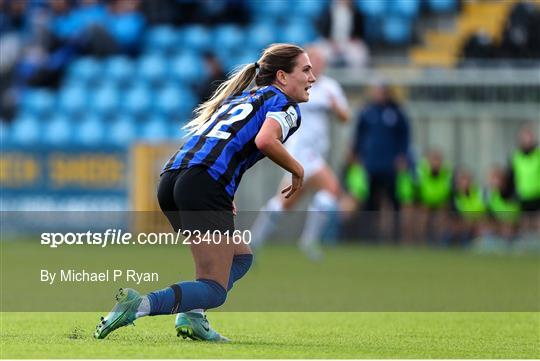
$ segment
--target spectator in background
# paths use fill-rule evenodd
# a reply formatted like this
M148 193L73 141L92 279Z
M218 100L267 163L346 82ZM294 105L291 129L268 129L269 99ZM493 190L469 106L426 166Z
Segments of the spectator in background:
M518 137L519 146L512 156L511 163L512 177L515 188L516 194L520 202L521 210L524 212L523 217L523 226L525 231L533 231L540 232L540 151L535 133L530 125L525 125L520 129Z
M398 201L400 205L400 239L406 244L410 244L414 243L414 232L416 212L416 207L415 203L417 195L416 194L416 182L414 174L414 167L411 161L405 157L398 157L397 162L396 195Z
M71 13L72 21L78 24L78 28L73 35L80 38L82 51L87 54L98 56L107 56L119 52L118 45L116 41L107 28L108 16L107 8L97 0L82 0L77 8L73 9Z
M428 150L426 157L421 160L417 168L418 186L418 198L420 206L418 212L417 231L418 229L417 239L437 244L442 241L444 233L448 225L447 221L448 215L449 204L452 188L452 171L449 165L445 164L442 152L436 149Z
M28 0L9 1L11 0L0 0L0 34L11 31L16 30L23 30L26 24L27 20L26 12L28 7Z
M15 113L16 99L14 87L14 70L22 49L23 42L21 33L26 25L26 15L27 1L23 0L16 2L4 0L0 0L0 47L1 51L0 62L0 119L5 120L13 118Z
M133 55L137 53L140 42L141 36L145 26L145 17L138 11L140 4L140 0L109 0L108 9L108 17L107 28L119 47L120 52Z
M348 165L345 170L344 180L345 184L345 188L350 196L352 197L356 204L354 208L357 209L361 207L367 199L369 192L369 183L368 176L364 168L359 163L353 162Z
M227 77L219 60L215 54L211 52L206 52L203 57L204 57L204 64L207 69L209 75L208 79L200 84L197 90L201 102L208 100L218 87Z
M49 6L51 10L50 31L55 41L63 46L72 46L80 53L98 56L106 56L117 53L136 54L145 23L145 19L138 11L140 0L108 0L103 3L97 0L81 0L78 7L71 7L70 2L66 0L49 0Z
M470 35L463 46L461 56L462 60L460 65L467 65L465 66L477 65L482 66L487 61L494 59L496 51L493 41L489 35L484 30L480 30Z
M486 229L485 222L486 207L482 190L478 185L474 183L472 173L466 169L460 169L457 173L455 179L453 199L453 209L455 212L453 215L453 231L451 237L446 240L448 243L463 246L468 246L473 239L481 234Z
M362 40L363 36L364 21L362 15L356 8L352 0L333 0L318 21L318 27L325 40L320 44L324 50L331 66L346 66L357 67L367 65L369 53Z
M504 59L509 59L522 58L520 59L540 58L540 7L536 4L529 2L519 2L514 5L506 22L503 32L501 45L499 50L500 56Z
M234 23L240 25L244 25L248 23L249 19L249 12L246 6L247 1L243 0L142 0L142 4L141 8L143 12L147 17L149 22L153 24L160 23L170 23L176 25L182 25L196 23L210 25L218 23Z
M66 41L78 34L79 24L76 23L71 15L71 4L66 0L49 0L48 4L50 11L50 29L55 37L63 41Z
M198 21L206 23L208 25L212 25L218 23L235 23L239 25L246 25L249 19L248 12L244 1L240 0L203 0L198 2L199 6L199 12Z
M142 0L141 5L141 11L145 16L147 20L151 25L160 24L170 24L181 25L183 21L182 17L193 13L193 9L180 9L180 1L176 0L161 0L157 1L153 0ZM195 1L190 1L191 6L195 8L196 5ZM182 3L187 3L187 1L182 1Z
M31 17L32 18L39 18L42 20L28 23L23 32L27 38L21 56L18 60L15 72L15 82L19 91L23 89L27 86L44 87L55 87L59 84L63 70L67 64L75 55L76 50L72 43L68 43L59 35L68 37L69 29L75 25L69 18L71 6L67 0L47 1L48 11L44 11L43 16ZM32 10L28 9L26 11L30 12Z
M487 207L492 219L492 227L495 234L502 237L507 240L512 240L515 236L517 232L517 227L519 223L520 211L519 201L515 197L511 184L509 171L497 166L495 166L489 171L488 182L489 187L487 201Z
M344 192L340 202L341 217L340 232L340 237L344 239L357 239L362 236L367 227L362 222L362 216L360 212L364 208L369 192L369 182L367 173L361 165L355 162L349 162L344 168L342 172L342 180Z
M367 172L369 180L369 194L365 206L366 211L379 211L369 215L375 216L377 222L368 222L380 224L379 233L384 230L392 230L394 235L385 235L396 239L397 233L397 212L399 208L399 203L396 196L396 172L399 159L407 158L409 147L409 121L388 86L384 84L377 84L371 88L371 100L359 114L351 152L353 162L361 164ZM394 217L388 217L387 212L381 212L385 203L390 203L394 213ZM389 228L386 223L394 223ZM393 222L389 222L389 218L393 218Z

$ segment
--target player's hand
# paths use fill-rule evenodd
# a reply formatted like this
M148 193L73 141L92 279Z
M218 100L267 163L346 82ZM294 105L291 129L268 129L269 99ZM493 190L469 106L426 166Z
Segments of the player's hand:
M233 199L232 204L232 208L233 206L232 212L235 217L237 214L237 210L236 205Z
M302 167L301 171L292 174L292 178L291 185L285 188L281 191L282 194L286 193L285 196L286 199L290 198L296 191L302 187L303 183L304 172Z

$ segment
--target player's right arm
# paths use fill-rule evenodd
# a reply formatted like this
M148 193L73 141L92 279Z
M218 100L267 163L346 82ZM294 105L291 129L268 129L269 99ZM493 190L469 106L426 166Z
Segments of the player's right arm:
M282 194L286 192L285 198L289 198L293 194L302 187L304 174L304 170L300 163L290 155L282 143L282 127L278 122L272 118L267 118L263 124L255 139L255 144L259 150L275 163L292 174L292 181L291 185L282 190Z

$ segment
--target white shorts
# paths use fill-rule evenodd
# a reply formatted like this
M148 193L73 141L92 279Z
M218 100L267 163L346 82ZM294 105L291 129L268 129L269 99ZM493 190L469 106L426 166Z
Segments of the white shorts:
M309 147L292 147L288 150L293 157L303 166L304 170L304 179L307 180L316 173L326 166L326 162L323 156L317 151Z

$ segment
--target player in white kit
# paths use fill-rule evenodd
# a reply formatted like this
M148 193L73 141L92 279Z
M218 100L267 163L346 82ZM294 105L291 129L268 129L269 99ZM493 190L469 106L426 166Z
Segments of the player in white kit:
M323 229L328 219L328 212L337 210L341 192L339 181L325 159L330 147L329 132L329 125L331 114L335 114L338 120L344 123L350 119L348 103L344 93L338 82L333 79L323 75L326 65L326 61L321 51L316 46L307 49L313 68L313 72L318 80L311 89L309 102L300 105L304 121L296 133L286 145L287 150L297 159L304 168L304 186L288 199L279 193L268 201L259 214L252 228L252 248L256 249L261 246L274 230L278 221L279 214L283 211L292 209L301 198L306 190L313 190L315 194L308 208L307 218L300 240L299 245L309 258L316 260L322 259L322 254L318 246ZM283 183L289 178L284 177Z

